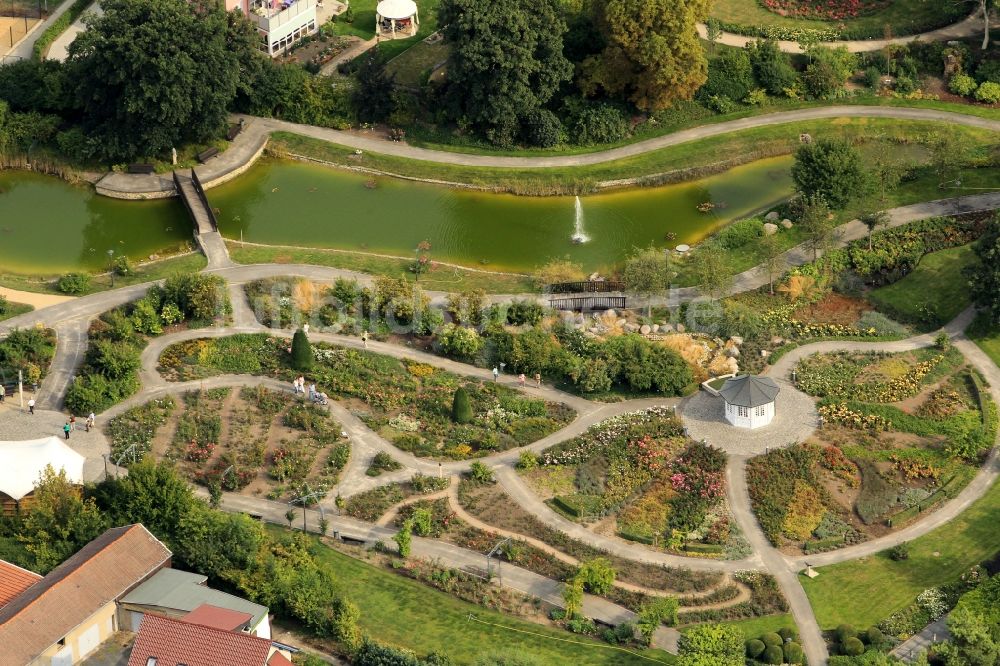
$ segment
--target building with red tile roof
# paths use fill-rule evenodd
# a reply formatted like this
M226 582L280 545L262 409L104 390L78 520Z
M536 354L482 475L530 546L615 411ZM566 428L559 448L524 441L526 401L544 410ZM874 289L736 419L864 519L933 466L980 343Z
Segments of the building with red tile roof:
M0 608L5 606L36 582L42 579L40 575L0 559Z
M186 622L230 631L243 631L253 618L252 614L231 609L222 608L208 604L202 604L181 619Z
M146 614L142 619L127 666L288 666L291 662L272 645L271 641L246 634L150 614Z
M118 629L117 600L170 562L171 552L144 527L137 524L107 530L45 576L35 582L0 609L0 658L4 664L28 665L39 664L71 665L80 662Z

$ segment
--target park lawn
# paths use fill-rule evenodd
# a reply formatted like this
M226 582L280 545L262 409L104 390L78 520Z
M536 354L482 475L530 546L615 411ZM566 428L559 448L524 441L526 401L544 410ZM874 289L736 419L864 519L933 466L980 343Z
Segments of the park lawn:
M800 578L821 627L830 630L843 622L861 628L874 625L913 602L918 594L926 589L953 581L971 567L994 557L1000 549L1000 532L997 528L997 517L1000 513L1000 484L994 483L985 494L965 511L944 525L910 542L910 559L894 562L885 553L818 568L818 578Z
M282 264L296 263L335 267L376 275L414 279L414 274L408 270L414 260L386 258L363 253L317 249L294 248L283 246L243 245L236 241L226 241L232 261L243 264L277 263ZM525 275L476 271L448 266L438 266L419 277L419 283L426 290L461 291L468 289L482 289L488 293L512 294L538 292L533 279Z
M0 321L18 316L34 310L33 306L26 304L7 301L7 306L4 310L0 311Z
M390 60L419 43L437 30L437 10L441 0L422 0L418 7L420 24L416 36L404 39L386 40L379 42L378 48L381 55ZM376 8L379 0L355 0L350 5L354 15L353 23L346 23L341 17L334 23L334 34L356 36L368 41L374 37L376 28L375 22Z
M854 35L863 32L869 37L883 38L884 25L891 26L892 34L896 36L913 34L955 23L971 13L970 9L960 3L940 3L923 0L895 0L883 9L861 17L830 21L781 16L762 7L757 0L714 0L710 15L720 21L747 26L770 25L793 29L838 30Z
M138 266L129 276L115 276L113 284L116 288L160 280L178 273L192 273L202 271L208 263L202 252L191 252L181 255L172 257ZM0 273L0 286L31 292L64 295L57 289L56 284L59 276L34 276ZM89 288L82 295L100 292L111 289L110 277L106 274L91 276Z
M343 20L343 15L337 18L334 27L335 35L356 36L366 40L373 38L375 33L375 12L378 0L355 0L350 3L350 8L353 12L354 18L351 24Z
M938 321L950 321L971 304L967 281L962 270L979 262L970 244L927 254L923 257L915 269L901 280L868 293L868 300L889 316L908 323L917 323L924 319L923 310L932 309L936 312Z
M1000 327L992 325L988 322L987 318L980 314L973 322L966 331L968 335L996 365L1000 366Z
M763 634L771 632L776 632L780 629L785 628L795 629L796 627L794 620L790 614L782 614L778 615L771 615L724 622L720 623L739 629L747 640L758 638Z
M360 628L378 641L413 650L422 655L434 651L443 652L458 662L466 664L485 654L501 649L523 651L534 656L541 664L556 666L570 663L582 665L625 665L657 662L672 664L675 658L659 649L642 652L645 659L603 643L556 629L524 621L465 602L445 593L355 559L321 544L313 537L313 552L321 566L328 567L348 595L360 607ZM480 621L470 620L470 615Z
M392 174L480 186L491 190L533 195L579 194L594 191L599 182L657 174L666 174L677 170L701 167L705 175L764 157L793 153L799 144L799 133L809 133L816 138L834 136L849 139L869 139L875 135L886 142L886 150L893 150L901 143L912 143L915 138L935 136L941 132L941 123L872 118L849 118L845 117L768 126L733 132L672 146L630 157L591 165L544 168L479 167L437 163L368 152L359 160L353 148L286 132L272 133L272 144L279 154L283 151L345 166L361 166ZM971 161L985 157L995 140L995 133L976 128L953 127L954 132L965 137L971 146L979 146L966 157ZM942 198L940 191L931 198Z
M386 68L388 72L395 77L395 82L403 87L419 88L425 81L431 70L440 63L446 61L450 52L450 48L442 42L433 43L421 42L387 63Z

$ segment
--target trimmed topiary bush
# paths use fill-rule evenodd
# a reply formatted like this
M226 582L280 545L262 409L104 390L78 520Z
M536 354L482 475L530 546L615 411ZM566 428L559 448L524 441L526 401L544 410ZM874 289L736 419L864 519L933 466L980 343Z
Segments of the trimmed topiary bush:
M835 632L837 640L839 643L843 644L847 639L857 637L857 632L851 625L845 624L841 624L836 628Z
M768 646L765 650L760 660L765 664L778 665L785 663L783 649L778 646Z
M970 75L960 73L953 76L948 83L949 90L953 93L958 95L967 96L971 95L977 88L977 82Z
M783 651L785 662L792 664L803 664L805 661L805 657L804 652L800 645L794 642L790 642L784 645Z
M857 656L863 654L865 650L865 646L861 640L855 637L848 638L842 643L841 648L842 652L846 655L853 656Z
M88 275L77 273L67 273L60 277L57 284L57 288L63 293L75 295L83 293L88 288L90 280Z
M777 633L784 641L795 640L796 638L796 634L794 629L789 627L784 627L779 629Z
M779 634L773 632L762 635L760 640L768 647L775 646L780 646L783 644L783 640Z
M291 348L292 364L295 369L301 372L305 372L311 370L313 363L313 352L305 332L301 329L297 329L293 336Z
M472 409L467 391L460 386L455 392L453 400L452 411L452 417L455 422L461 424L465 424L471 422L473 417Z
M885 638L884 634L876 627L872 625L865 633L865 642L870 645L877 646L884 642Z
M981 84L975 91L974 96L977 101L989 104L995 104L1000 101L1000 83L996 83L991 81L988 81Z
M746 652L748 657L752 659L757 659L763 654L767 646L759 639L753 639L746 642Z

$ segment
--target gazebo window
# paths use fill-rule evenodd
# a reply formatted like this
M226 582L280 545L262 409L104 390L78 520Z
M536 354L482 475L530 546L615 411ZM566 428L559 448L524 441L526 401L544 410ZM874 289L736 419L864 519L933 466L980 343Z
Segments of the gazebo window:
M748 409L745 407L739 406L738 409L738 416L743 417L747 417L748 415Z

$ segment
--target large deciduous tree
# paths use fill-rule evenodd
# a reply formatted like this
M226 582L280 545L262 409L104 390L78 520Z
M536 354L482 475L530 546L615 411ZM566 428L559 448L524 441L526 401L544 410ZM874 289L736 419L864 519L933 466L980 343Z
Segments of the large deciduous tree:
M88 27L69 47L69 63L76 96L95 157L112 160L129 160L139 156L164 155L170 148L191 141L203 141L218 135L225 126L228 105L259 71L261 54L257 52L255 31L245 18L227 15L218 4L201 0L107 0L101 3L105 14L88 19Z
M608 44L600 55L589 57L582 65L581 89L589 96L601 92L611 95L626 97L640 109L646 111L668 108L676 101L690 99L707 78L707 62L696 31L696 23L707 18L709 0L609 0L599 7L599 24Z
M864 167L861 156L858 150L845 141L836 139L821 139L815 142L803 144L797 151L792 169L792 176L798 191L809 198L820 197L834 209L843 209L851 200L863 197L872 189L870 176Z
M555 0L444 0L439 10L439 22L443 25L446 39L453 46L448 66L448 86L445 94L449 110L458 121L468 123L485 134L490 141L501 147L512 147L522 135L522 129L554 95L562 84L571 78L573 65L563 56L563 37L567 29Z
M969 268L967 275L972 299L980 309L988 316L991 323L996 324L1000 323L1000 220L994 218L987 231L974 246L975 252L980 260L979 264Z
M622 279L627 289L645 297L647 301L647 316L651 316L652 297L666 291L674 275L669 262L669 255L651 246L645 249L636 250L626 261L622 269Z

